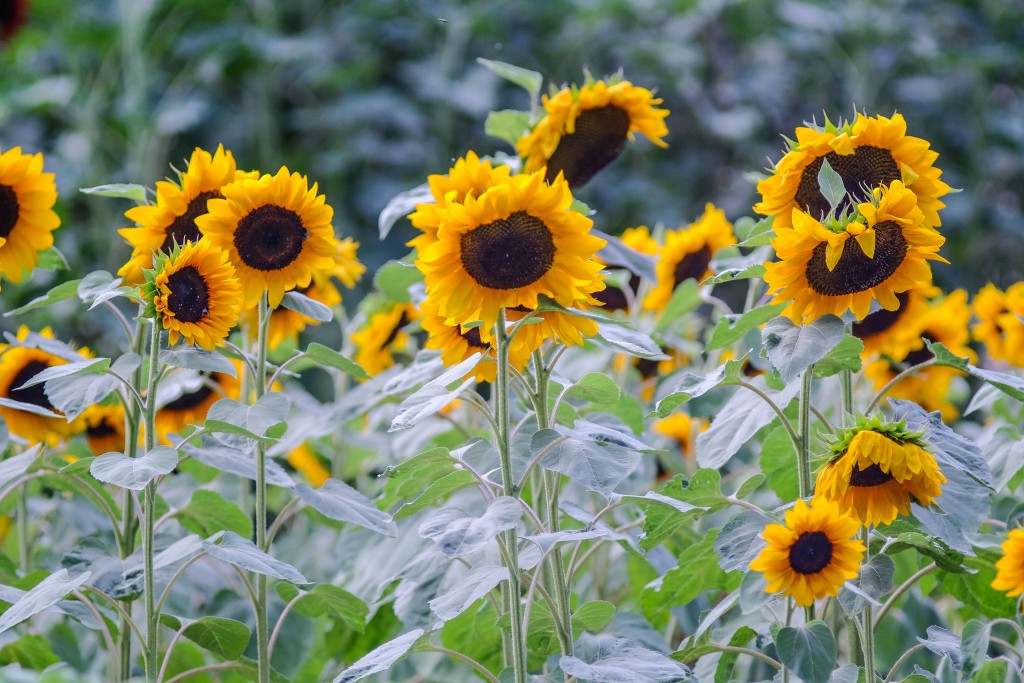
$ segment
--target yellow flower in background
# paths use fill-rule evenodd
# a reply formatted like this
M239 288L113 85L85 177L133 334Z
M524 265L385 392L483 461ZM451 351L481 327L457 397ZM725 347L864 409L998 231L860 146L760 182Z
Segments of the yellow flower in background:
M516 144L517 151L525 162L525 172L532 173L546 169L546 178L552 182L561 172L571 188L581 187L622 152L626 143L640 133L660 147L668 147L663 138L669 133L664 122L670 111L657 107L663 102L648 89L636 86L628 81L610 79L562 89L552 96L543 96L544 117Z
M158 269L153 276L153 303L157 313L161 316L161 326L169 331L169 343L174 345L180 336L188 343L212 350L225 339L238 320L242 301L242 291L226 252L214 247L206 238L196 243L187 242L158 263Z
M181 392L170 401L158 407L156 418L156 431L161 443L170 444L169 435L178 433L188 425L203 423L211 406L219 400L226 398L239 399L241 392L240 374L244 371L240 360L232 360L237 376L233 378L230 374L216 372L210 373L200 373L201 384L195 389Z
M336 249L334 266L330 271L330 275L336 278L348 289L355 287L366 271L366 266L359 261L357 253L360 244L349 237L336 241Z
M418 310L412 303L392 303L385 309L371 314L364 325L350 336L356 348L354 359L370 376L374 376L395 364L394 353L409 351L410 339L406 327L420 316Z
M245 308L256 305L264 292L268 292L270 307L276 308L287 291L310 284L314 271L329 272L334 268L338 248L332 224L333 212L315 183L310 187L306 177L282 167L275 176L265 175L258 179L243 179L222 187L223 198L208 201L209 213L196 219L196 224L215 246L228 252L242 287Z
M900 305L894 310L880 309L868 314L864 319L853 323L852 334L863 342L864 346L861 355L866 361L881 355L900 356L910 350L919 340L919 322L927 313L929 300L937 297L942 293L939 288L930 283L921 283L911 289L895 295Z
M512 345L520 345L530 352L540 349L547 340L568 346L584 344L587 337L595 336L598 332L598 326L595 321L572 313L557 311L546 311L537 314L527 323L520 327ZM510 325L526 317L531 311L524 309L508 309L505 314ZM491 337L488 333L482 332L485 341Z
M874 189L900 181L915 194L926 228L942 225L937 212L946 205L939 199L950 191L949 186L940 180L941 170L933 166L939 154L931 150L929 141L906 135L906 121L900 113L890 117L858 114L854 121L835 126L829 123L822 130L806 127L796 128L796 141L789 152L775 165L772 175L757 184L762 200L753 208L759 214L776 217L772 227L777 231L792 227L791 216L796 208L819 220L830 211L829 204L820 191L817 177L824 160L842 177L848 198L839 208L848 208L853 203L867 201Z
M480 327L464 328L454 325L448 325L444 317L439 312L438 304L429 297L419 305L422 315L421 324L428 337L423 346L428 349L440 350L445 367L453 366L476 353L482 353L489 358L481 359L472 372L477 382L494 382L496 377L496 352L492 342L492 335L482 334ZM524 370L528 363L532 349L527 347L518 334L509 346L509 358L510 366L520 371Z
M833 457L818 473L815 488L815 500L821 499L835 503L865 526L891 523L899 514L910 515L910 502L926 507L941 494L941 485L947 482L934 457L920 440L922 434L908 431L902 423L883 423L877 420L862 421L855 427L840 431L838 441L831 446Z
M975 340L985 344L988 355L993 359L1004 361L1016 367L1024 367L1024 282L1019 282L1012 285L1004 292L990 282L975 295L972 307L978 322L972 328L972 333Z
M696 438L699 433L707 430L710 425L708 420L703 418L695 418L682 411L678 410L667 417L656 421L653 427L655 432L662 435L673 439L678 446L684 458L692 460L696 454Z
M156 186L156 200L155 204L135 207L125 212L125 216L139 227L123 228L118 231L133 248L131 258L117 272L129 283L142 283L142 270L153 267L153 253L169 254L175 245L183 245L186 241L198 242L201 236L195 219L207 213L208 200L222 197L221 189L228 184L241 179L259 177L258 171L245 172L239 171L232 153L220 144L214 154L197 147L190 157L186 172L178 174L178 181L157 181Z
M606 280L606 288L594 294L604 311L627 310L639 291L641 283L641 275L630 270L630 278L627 285L631 291L629 295L620 287L610 284ZM657 254L659 247L658 243L651 234L647 226L628 227L620 236L620 240L627 246L643 254L653 256ZM612 268L622 268L622 266L607 264L599 254L594 258L607 269Z
M605 242L589 234L593 221L570 208L573 200L567 184L560 179L549 185L540 173L512 177L490 188L477 197L467 196L465 203L447 203L436 241L420 249L416 265L423 272L428 295L438 302L440 310L450 324L464 324L480 320L486 329L492 329L502 308L524 307L531 310L538 308L540 295L549 296L565 307L598 303L591 294L604 288L600 264L592 258Z
M857 521L844 513L833 503L816 499L810 507L801 498L785 516L785 525L770 524L765 527L763 535L768 544L750 565L751 570L763 573L767 582L766 591L770 593L780 592L794 599L798 606L809 606L816 600L828 596L835 596L846 581L857 576L865 553L864 543L854 538L859 530Z
M659 250L659 260L656 267L657 284L644 301L644 308L659 312L668 304L677 286L688 279L695 279L698 283L713 274L708 266L719 249L737 243L732 224L726 220L724 211L708 203L703 214L696 221L683 228L666 232L664 244Z
M125 412L123 406L119 403L106 405L98 404L91 406L83 412L82 417L85 427L85 434L87 442L94 455L99 456L109 452L124 452L126 447L125 432Z
M777 231L772 243L779 261L765 264L765 281L775 296L774 303L791 301L784 313L797 322L809 322L827 314L841 315L850 310L858 320L867 317L874 299L886 310L895 310L900 306L896 295L933 279L928 260L946 261L936 253L945 240L938 232L925 226L914 194L897 181L888 187L876 192L875 203L862 203L857 208L866 223L852 220L841 233L833 231L803 212L793 209L793 229Z
M44 158L42 154L23 154L20 147L14 147L0 154L0 280L5 278L18 284L39 264L39 254L54 245L53 233L60 225L60 220L53 208L58 197L53 173L43 173Z
M330 471L321 461L317 454L306 444L302 445L288 453L286 460L296 471L302 474L311 487L318 488L324 484L331 475Z
M995 563L996 575L991 584L992 589L1006 592L1009 597L1016 597L1024 593L1024 529L1011 529L1006 540L1002 544L1003 556Z

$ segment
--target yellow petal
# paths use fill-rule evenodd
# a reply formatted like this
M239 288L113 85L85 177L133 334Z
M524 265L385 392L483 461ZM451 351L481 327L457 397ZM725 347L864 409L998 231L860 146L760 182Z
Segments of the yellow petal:
M826 264L829 271L833 271L840 259L843 253L845 245L845 240L838 240L827 243L825 255L826 255Z
M907 187L911 186L920 176L906 163L901 163L900 167L901 173L902 184Z
M873 259L875 254L876 232L873 230L867 230L854 237L860 246L863 252L868 258Z
M830 140L829 145L837 154L845 156L855 152L851 139L847 133L844 133Z

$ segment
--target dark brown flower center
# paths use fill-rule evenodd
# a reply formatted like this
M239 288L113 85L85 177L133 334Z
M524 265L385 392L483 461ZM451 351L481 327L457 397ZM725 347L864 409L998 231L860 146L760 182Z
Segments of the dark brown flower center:
M7 238L17 223L19 217L20 205L16 194L10 186L4 185L0 185L0 238Z
M397 322L380 346L380 350L385 350L394 342L401 330L410 321L406 313L402 312Z
M832 559L833 545L825 532L819 531L803 532L798 539L789 548L789 562L791 567L795 572L805 575L816 574L826 568Z
M880 309L871 313L859 322L854 322L852 326L852 332L854 336L862 340L884 333L897 324L905 310L910 295L909 291L896 294L900 306L894 311Z
M8 386L7 397L13 400L30 404L54 411L54 407L46 395L44 388L45 383L39 383L27 388L19 388L25 383L47 368L51 367L49 363L41 360L32 360L25 364L16 374Z
M576 120L574 132L561 138L547 165L547 181L552 182L561 171L570 187L574 189L582 186L604 167L620 155L625 146L630 125L629 113L613 104L602 107L583 111Z
M806 276L811 289L818 294L826 296L838 296L865 291L884 282L895 273L904 260L909 247L899 225L893 221L884 221L875 226L876 237L874 258L868 258L854 238L850 238L845 241L842 254L834 269L830 271L826 263L826 243L818 243L806 267Z
M850 486L861 487L875 487L884 484L893 479L891 473L882 471L878 464L873 464L864 470L856 467L852 470L850 478Z
M165 405L162 410L175 411L185 411L196 407L202 404L214 393L214 389L205 383L193 392L186 393Z
M165 253L170 253L175 244L182 245L188 241L195 243L199 241L201 233L195 222L196 218L207 213L207 203L209 199L223 197L219 191L214 190L201 193L190 202L184 214L175 218L166 230L166 237L159 250Z
M273 204L268 204L254 209L238 222L234 237L234 244L243 263L253 269L263 271L270 271L282 269L288 266L298 258L309 235L300 218L295 212Z
M473 327L460 333L471 348L484 349L486 350L491 348L490 344L481 341L479 327Z
M98 438L107 437L119 433L119 429L108 422L106 417L102 417L100 422L87 426L86 432L89 437Z
M830 211L829 203L819 190L818 175L824 159L828 161L830 165L842 178L847 195L838 207L839 212L850 207L854 201L863 201L869 197L872 189L901 179L900 170L889 149L870 146L857 147L853 154L843 155L832 152L817 158L805 167L795 197L797 205L805 209L812 217L819 218Z
M619 310L626 310L628 307L628 299L624 291L619 287L608 285L604 290L597 292L593 295L601 304L605 308L612 311Z
M177 319L187 323L197 323L206 317L209 313L209 291L207 283L198 269L193 266L188 266L168 276L167 285L171 293L167 296L167 306Z
M676 266L674 270L674 284L677 286L685 280L690 279L701 280L706 272L711 259L712 253L710 247L706 246L697 251L686 255Z
M543 221L523 211L518 211L505 218L481 226L461 236L461 262L467 273L481 286L494 289L513 289L530 285L542 277L554 265L555 247L551 233Z
M927 361L933 359L933 354L928 349L926 345L920 349L912 351L904 358L903 362L906 366L911 367ZM922 335L922 339L932 342L938 341L935 337L926 331Z

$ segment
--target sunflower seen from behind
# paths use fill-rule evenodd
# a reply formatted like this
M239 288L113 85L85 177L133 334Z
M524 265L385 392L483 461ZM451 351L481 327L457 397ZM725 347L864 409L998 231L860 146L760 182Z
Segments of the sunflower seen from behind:
M581 86L565 87L553 94L543 96L544 117L516 143L516 150L525 162L525 172L530 173L545 170L547 179L552 182L559 174L563 174L571 189L581 187L598 172L621 154L628 140L633 140L638 132L660 147L668 147L663 138L668 134L665 120L670 111L657 107L663 102L650 91L620 78L611 78L607 80L589 81Z
M243 179L222 187L223 198L211 199L208 203L209 213L195 219L200 231L211 240L214 246L227 252L242 287L245 308L257 305L264 292L268 294L270 307L277 308L286 291L308 286L315 271L329 272L333 268L338 249L332 224L333 212L315 183L310 187L306 177L282 167L275 175L265 175L258 179Z
M990 282L976 294L972 303L972 309L978 321L972 328L972 335L975 340L984 344L988 355L993 359L1005 362L1016 367L1024 367L1024 282L1017 282L1004 291Z
M53 173L43 173L44 159L42 154L23 154L20 147L14 147L0 154L0 286L4 278L18 284L39 264L39 254L54 245L53 233L60 225L60 220L53 208L58 197Z
M785 524L768 524L762 533L767 545L750 565L750 569L763 573L767 583L766 591L770 593L780 592L794 599L798 606L811 606L815 600L828 596L835 596L846 581L857 576L865 553L864 543L855 537L859 529L857 521L844 513L838 506L831 502L815 499L811 507L804 500L798 499L794 507L785 514Z
M1001 545L1003 556L995 562L996 575L991 584L992 589L1004 592L1010 597L1017 597L1024 593L1024 529L1011 529L1006 540Z

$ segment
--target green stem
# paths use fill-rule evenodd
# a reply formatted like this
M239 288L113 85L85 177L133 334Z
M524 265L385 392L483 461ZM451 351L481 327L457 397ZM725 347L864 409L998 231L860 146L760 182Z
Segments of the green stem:
M813 385L813 364L803 371L799 407L799 418L798 422L800 445L798 455L799 494L801 499L806 499L812 492L810 453L811 440L810 423L812 393ZM805 609L805 621L809 622L814 619L813 606L809 605Z
M126 559L134 552L136 520L133 508L131 491L125 488L121 508L120 531L122 540L121 551L121 560ZM138 403L129 399L125 401L125 453L130 458L137 457L140 422L140 407ZM130 609L119 616L118 638L120 645L120 680L128 680L131 676L131 642L129 630L129 621L126 614ZM141 357L145 343L144 325L139 324L136 329L132 342L133 352ZM133 371L132 386L141 387L143 380L143 369L141 364ZM126 604L130 605L130 600L126 600Z
M503 308L498 317L495 336L496 340L497 368L494 398L495 402L496 422L498 428L497 439L504 496L518 497L518 491L514 481L510 454L509 379L509 337ZM508 607L510 614L510 646L504 666L513 668L513 683L527 683L527 669L523 627L520 574L518 564L518 535L515 527L505 532L505 552L504 556L510 577L507 583Z
M847 428L853 424L853 404L852 381L852 370L846 369L840 372L841 394L841 408L840 425Z
M156 599L154 581L154 539L156 483L155 479L146 486L143 513L142 546L144 565L144 596L147 630L145 665L147 683L155 683L158 675L158 642L159 616L156 609ZM151 321L151 331L146 399L145 429L146 453L152 452L156 444L155 424L157 379L159 375L160 325L159 319L155 318Z
M873 608L870 602L866 606L862 615L863 621L863 639L864 663L866 674L866 683L874 683L876 679L875 671L874 650L874 631ZM869 534L870 532L869 527L864 527L862 531L862 537L865 547L865 552L864 563L866 566L870 558Z
M19 552L19 566L23 575L28 573L30 568L30 551L27 494L26 488L28 484L26 483L18 488L16 513L17 517L18 550Z
M267 608L267 576L259 573L256 577L256 603L258 674L260 683L270 683L269 626ZM265 449L262 443L257 443L256 450L256 546L262 550L269 551L267 546L266 457ZM266 292L259 301L257 364L256 368L255 397L257 401L263 396L266 390L267 368L267 332L269 324L270 311Z

